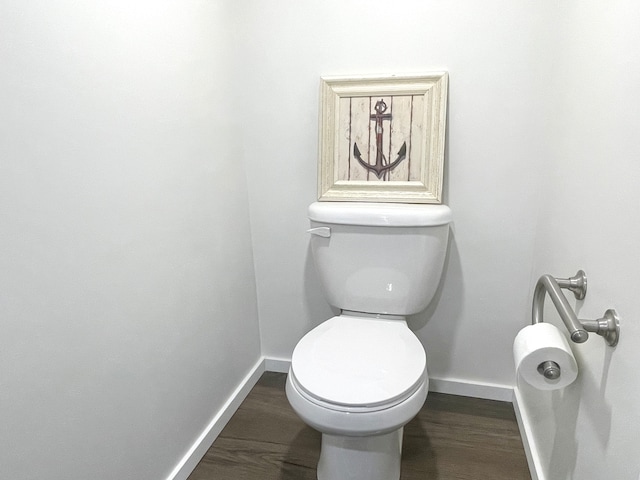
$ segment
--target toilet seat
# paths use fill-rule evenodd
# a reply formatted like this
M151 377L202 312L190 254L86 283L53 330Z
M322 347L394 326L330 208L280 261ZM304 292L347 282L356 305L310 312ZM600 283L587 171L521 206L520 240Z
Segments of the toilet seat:
M415 393L426 382L426 355L422 345L403 320L358 317L344 314L326 321L305 335L293 351L291 367L291 379L297 390L309 401L326 408L343 411L362 412L382 410L401 403Z

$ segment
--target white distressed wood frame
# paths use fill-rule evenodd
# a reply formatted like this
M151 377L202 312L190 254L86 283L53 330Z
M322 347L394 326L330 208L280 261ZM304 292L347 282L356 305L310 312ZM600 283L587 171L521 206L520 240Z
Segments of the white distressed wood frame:
M320 201L358 201L414 203L442 203L442 194L448 77L447 72L434 72L425 74L397 76L321 77L321 90L318 180L318 197ZM371 115L375 99L384 100L396 113L391 112L396 126L389 122L384 132L383 143L389 164L398 153L398 144L409 142L406 159L391 171L380 178L360 165L354 157L353 145L357 142L369 164L374 164L376 155L375 124L372 128ZM359 122L362 126L354 130L352 124Z

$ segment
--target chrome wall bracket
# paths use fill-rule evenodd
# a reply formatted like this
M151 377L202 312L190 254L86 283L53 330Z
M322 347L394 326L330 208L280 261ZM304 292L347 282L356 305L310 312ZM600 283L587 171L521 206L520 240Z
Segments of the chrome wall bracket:
M555 278L555 280L561 288L567 289L571 291L574 295L577 300L582 300L585 298L587 291L587 278L586 273L582 270L578 270L575 276L567 278L568 279Z
M585 298L587 289L587 278L584 271L579 270L575 276L566 279L560 278L555 278L550 275L542 275L535 286L532 309L532 324L543 322L543 311L545 296L548 293L560 316L569 331L571 340L576 343L582 343L587 340L590 332L602 336L607 344L612 347L617 345L620 335L620 322L619 317L615 309L608 309L602 318L595 320L582 320L578 319L573 309L560 289L567 289L573 292L576 299L581 300Z
M603 318L596 320L581 320L581 321L586 331L595 333L603 337L609 346L616 346L619 340L620 332L620 319L615 309L607 309Z

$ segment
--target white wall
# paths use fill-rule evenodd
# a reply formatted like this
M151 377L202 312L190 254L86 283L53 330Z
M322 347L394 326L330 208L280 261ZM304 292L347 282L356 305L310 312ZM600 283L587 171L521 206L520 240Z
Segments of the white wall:
M0 302L0 479L160 479L170 472L259 357L260 353L245 174L237 148L241 137L236 118L229 116L229 70L235 67L228 39L232 24L221 2L181 1L96 2L7 0L0 3Z
M321 295L308 250L306 207L316 198L318 92L320 75L359 73L414 72L444 69L450 72L449 118L445 201L453 208L455 223L450 255L439 297L427 314L414 318L412 324L428 349L430 376L504 385L513 384L511 344L517 331L527 319L538 184L544 141L539 132L545 118L543 108L550 69L548 54L552 2L514 2L506 0L441 2L333 1L318 2L293 0L276 2L242 1L242 23L235 42L242 47L245 69L242 84L245 133L244 142L247 162L263 351L266 355L287 358L302 335L332 314Z
M615 349L606 346L601 338L592 334L586 344L572 345L581 371L576 383L561 392L536 392L524 385L520 389L524 411L530 417L535 445L539 451L541 472L547 480L584 479L637 480L639 476L638 437L640 422L640 385L638 371L640 363L640 309L637 292L639 264L640 226L638 210L640 206L640 56L640 4L633 0L617 0L609 2L567 0L558 3L558 42L556 48L549 135L554 149L544 168L547 174L541 203L531 287L540 275L571 276L581 267L588 275L588 292L584 301L577 302L569 295L581 318L591 319L600 318L606 309L615 307L622 318L621 340ZM545 310L545 321L562 324L551 306Z

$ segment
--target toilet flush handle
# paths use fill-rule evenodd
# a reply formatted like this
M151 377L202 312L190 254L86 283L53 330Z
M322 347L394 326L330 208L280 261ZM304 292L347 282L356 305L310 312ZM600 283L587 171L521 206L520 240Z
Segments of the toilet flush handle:
M331 231L330 227L315 227L317 228L312 228L306 231L310 234L328 238L331 236Z

